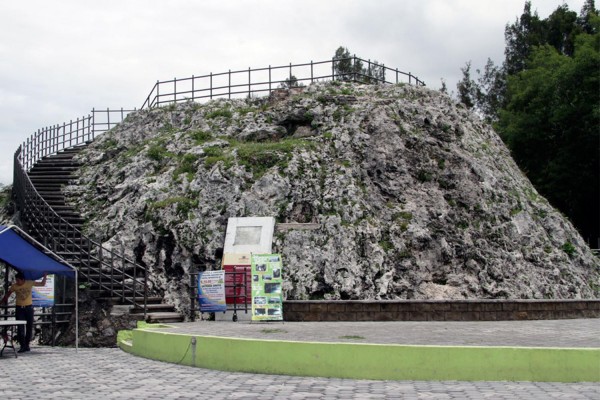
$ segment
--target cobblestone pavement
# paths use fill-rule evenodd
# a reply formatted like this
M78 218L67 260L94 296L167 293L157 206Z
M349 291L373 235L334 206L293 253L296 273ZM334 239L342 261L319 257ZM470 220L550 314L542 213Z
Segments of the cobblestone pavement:
M15 357L4 355L0 360L0 399L11 399L177 399L286 399L451 399L525 399L529 400L554 399L600 399L600 385L595 383L477 382L441 381L377 381L299 377L223 372L165 363L133 356L116 348L84 349L35 347L30 352Z
M423 322L410 321L390 322L277 322L261 323L245 321L234 322L228 321L204 321L170 324L174 328L166 328L164 332L217 336L280 340L303 341L430 345L485 346L552 347L568 347L600 348L600 319L573 319L569 320L499 321L456 322L452 321L438 322L433 321Z

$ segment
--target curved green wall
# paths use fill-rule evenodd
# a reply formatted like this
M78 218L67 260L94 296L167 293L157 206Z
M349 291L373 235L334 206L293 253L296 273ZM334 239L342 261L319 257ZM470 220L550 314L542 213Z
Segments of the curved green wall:
M365 379L391 380L540 381L571 382L586 381L600 381L600 349L495 347L427 346L362 344L277 341L188 335L153 331L152 329L135 329L132 333L132 341L118 343L122 349L136 355L161 361L219 370L274 374Z

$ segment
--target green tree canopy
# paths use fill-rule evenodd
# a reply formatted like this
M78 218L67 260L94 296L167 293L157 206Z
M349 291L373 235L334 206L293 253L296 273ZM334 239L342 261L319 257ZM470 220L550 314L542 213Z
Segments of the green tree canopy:
M569 217L585 238L595 247L600 239L600 166L599 162L600 112L600 22L594 0L586 0L579 16L562 4L547 19L540 19L536 13L531 11L531 2L527 1L520 17L505 29L505 59L501 67L496 66L489 59L483 71L476 69L477 79L472 77L470 61L462 69L463 77L457 86L459 98L467 107L476 109L487 121L491 122L510 149L516 161L539 191L556 207Z
M351 54L349 50L343 46L339 46L333 57L334 63L334 71L335 79L346 81L352 81L368 83L373 83L385 81L385 69L383 65L376 61L367 61L365 67L365 64L361 58Z
M507 93L508 102L501 111L497 129L511 150L516 161L539 191L570 218L588 240L598 238L600 215L600 182L599 178L600 168L600 33L578 35L574 43L573 57L562 54L551 44L535 48L524 70L508 78Z

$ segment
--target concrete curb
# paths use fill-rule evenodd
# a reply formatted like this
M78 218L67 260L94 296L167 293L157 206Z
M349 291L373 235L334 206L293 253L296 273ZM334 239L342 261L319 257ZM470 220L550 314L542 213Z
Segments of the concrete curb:
M600 382L600 348L496 347L462 346L427 346L384 344L330 343L247 339L173 333L155 330L151 328L139 328L132 331L132 342L119 342L121 350L141 357L178 364L227 371L306 376L385 380L448 380L471 381L525 381L548 382Z

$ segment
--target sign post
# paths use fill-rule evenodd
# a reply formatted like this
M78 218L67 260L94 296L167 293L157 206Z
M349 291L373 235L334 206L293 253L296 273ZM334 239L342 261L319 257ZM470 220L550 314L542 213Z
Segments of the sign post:
M253 254L251 267L252 281L252 321L283 321L282 295L282 260L280 254Z

